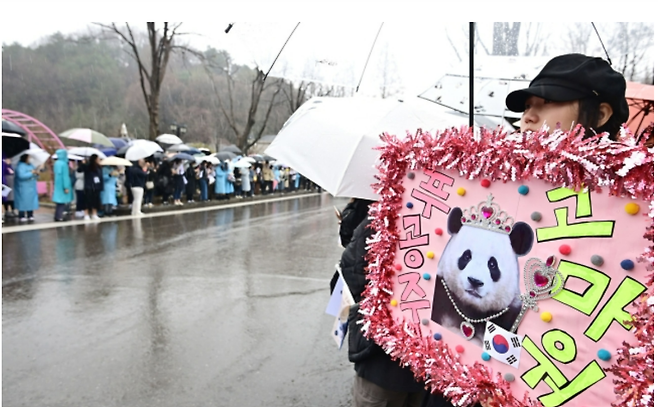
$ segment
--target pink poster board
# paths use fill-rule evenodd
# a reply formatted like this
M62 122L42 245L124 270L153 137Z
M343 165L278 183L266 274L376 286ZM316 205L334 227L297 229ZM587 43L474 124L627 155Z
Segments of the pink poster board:
M630 195L611 196L611 188L586 186L594 177L582 177L584 189L565 186L537 177L501 180L487 165L480 165L481 176L470 175L468 163L458 170L441 165L437 151L443 148L436 139L428 135L390 143L384 150L381 181L377 186L383 197L374 211L377 232L371 250L371 285L364 308L366 331L394 356L411 365L417 376L428 377L434 389L467 405L477 399L481 389L505 393L521 405L568 406L607 406L616 400L614 376L610 371L622 342L637 343L628 322L635 311L634 303L646 292L646 264L638 264L638 256L650 243L643 237L649 223L650 201ZM458 387L457 382L472 384L471 394ZM653 166L644 180L653 184ZM464 375L464 380L453 380L456 375ZM618 185L613 195L620 195Z

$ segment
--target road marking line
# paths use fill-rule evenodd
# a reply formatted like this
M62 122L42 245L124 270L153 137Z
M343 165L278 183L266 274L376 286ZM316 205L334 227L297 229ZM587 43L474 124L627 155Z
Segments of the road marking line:
M2 235L6 234L27 231L58 228L70 226L85 225L92 225L100 223L142 219L176 215L183 214L210 211L254 205L274 202L278 202L301 198L306 198L314 196L320 196L317 192L307 194L260 200L220 205L170 211L147 213L142 216L132 216L132 215L103 218L97 221L73 220L65 222L51 222L47 223L2 227Z

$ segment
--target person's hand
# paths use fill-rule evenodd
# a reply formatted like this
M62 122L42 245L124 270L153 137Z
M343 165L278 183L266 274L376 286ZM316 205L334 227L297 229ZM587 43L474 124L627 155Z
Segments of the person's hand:
M64 193L67 194L69 193L69 189L64 189Z

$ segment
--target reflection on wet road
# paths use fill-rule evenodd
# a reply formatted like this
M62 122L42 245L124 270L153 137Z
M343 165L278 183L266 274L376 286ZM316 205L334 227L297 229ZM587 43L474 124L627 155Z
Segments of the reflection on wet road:
M336 349L329 335L333 318L323 313L329 297L328 282L342 250L337 245L337 228L332 206L343 207L346 201L321 195L212 211L3 234L3 406L349 406L353 371L345 351Z

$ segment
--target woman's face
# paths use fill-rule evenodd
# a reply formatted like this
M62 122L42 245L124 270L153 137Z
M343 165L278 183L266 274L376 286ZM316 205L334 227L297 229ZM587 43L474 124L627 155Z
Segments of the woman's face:
M555 130L559 122L561 129L567 130L577 123L579 105L577 100L566 102L555 102L535 96L531 96L526 101L525 110L521 119L521 132L540 130L545 123L551 131Z

